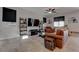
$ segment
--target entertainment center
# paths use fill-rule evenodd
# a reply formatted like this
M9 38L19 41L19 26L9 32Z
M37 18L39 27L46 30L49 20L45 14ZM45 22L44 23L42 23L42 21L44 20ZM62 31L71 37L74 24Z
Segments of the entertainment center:
M39 25L40 22L39 19L36 19L28 18L27 22L28 22L27 30L27 34L31 36L34 35L38 35L39 27L40 23Z

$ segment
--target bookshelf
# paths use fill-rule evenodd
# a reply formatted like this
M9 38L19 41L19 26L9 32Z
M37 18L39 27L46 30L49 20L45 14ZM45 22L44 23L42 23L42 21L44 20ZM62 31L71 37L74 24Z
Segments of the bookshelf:
M27 35L27 19L25 18L20 18L19 22L19 26L20 36Z

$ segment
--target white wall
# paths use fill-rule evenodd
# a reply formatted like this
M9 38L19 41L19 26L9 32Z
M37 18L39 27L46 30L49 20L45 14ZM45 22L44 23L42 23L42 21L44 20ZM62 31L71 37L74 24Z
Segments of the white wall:
M65 24L68 24L68 26L71 32L72 31L79 32L79 11L76 11L65 15ZM71 20L71 17L76 17L76 18L78 21L78 23L69 23L68 20Z
M70 31L74 31L79 32L79 11L75 11L73 12L72 12L64 14L59 14L48 18L49 19L53 20L53 19L53 17L61 16L65 16L65 25L68 25ZM76 17L76 18L78 21L78 23L70 23L67 21L71 19L71 17ZM53 28L53 21L52 22L51 26L52 25Z
M41 17L36 14L27 10L25 10L21 8L10 7L8 8L15 9L17 12L17 19L16 17L17 21L16 23L6 22L2 22L2 7L0 7L0 39L5 39L17 37L19 36L19 17L27 18L31 17L32 18L39 18Z

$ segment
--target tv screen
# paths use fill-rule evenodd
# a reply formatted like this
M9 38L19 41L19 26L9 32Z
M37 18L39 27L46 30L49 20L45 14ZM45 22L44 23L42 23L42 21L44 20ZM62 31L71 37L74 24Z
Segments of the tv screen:
M35 19L34 22L34 26L39 26L39 19Z
M3 18L2 18L4 22L16 22L16 10L11 9L3 7Z
M32 26L33 20L34 19L28 18L28 26Z

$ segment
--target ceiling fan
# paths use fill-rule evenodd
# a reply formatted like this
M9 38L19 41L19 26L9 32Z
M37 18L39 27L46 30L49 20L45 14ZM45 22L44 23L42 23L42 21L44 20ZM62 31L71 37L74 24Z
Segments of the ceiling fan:
M45 9L45 13L56 13L56 12L55 8L50 8L46 10Z

